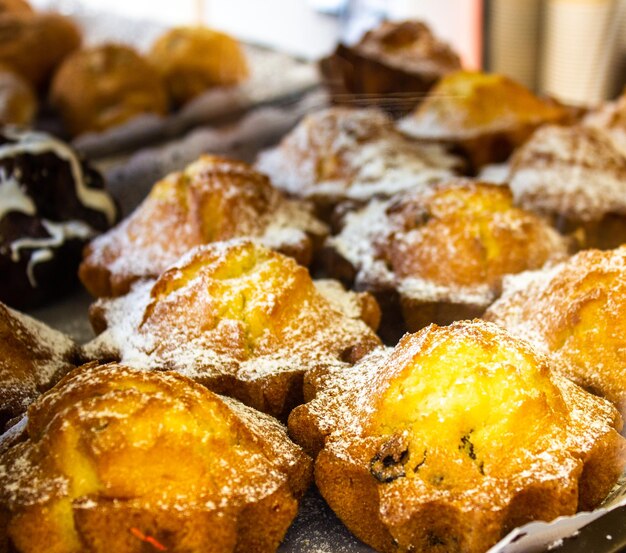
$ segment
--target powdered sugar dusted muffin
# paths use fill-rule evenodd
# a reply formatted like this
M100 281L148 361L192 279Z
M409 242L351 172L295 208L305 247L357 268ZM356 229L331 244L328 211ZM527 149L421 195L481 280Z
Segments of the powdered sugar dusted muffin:
M147 370L171 369L190 377L216 391L236 398L264 412L285 417L293 406L302 401L302 378L307 371L317 366L353 362L381 343L373 331L363 322L346 315L339 307L334 307L315 287L307 270L288 257L246 240L235 240L228 242L219 242L192 250L164 272L158 279L137 283L126 296L115 299L100 299L91 309L92 326L101 335L85 347L92 358L121 360L125 364Z
M43 133L4 129L0 134L0 300L17 307L32 306L52 297L57 297L76 283L76 271L84 243L116 222L117 215L116 205L105 189L101 175L85 163L66 144Z
M100 552L135 553L140 551L205 552L249 552L270 553L276 550L298 509L298 501L310 482L311 460L287 438L286 429L277 421L229 399L217 395L179 375L171 373L147 373L112 364L101 367L84 366L69 375L30 408L26 439L0 456L0 545L13 551Z
M386 201L374 201L361 210L348 214L341 232L328 240L326 256L330 274L347 281L354 280L357 289L368 290L377 295L391 323L396 316L398 299L407 327L413 331L431 322L446 324L452 321L480 315L499 293L501 280L504 275L542 266L547 262L563 259L568 253L569 241L535 215L515 207L508 187L460 179L456 179L427 189L401 193Z
M444 328L432 325L416 334L405 336L395 348L374 352L344 371L321 371L307 379L307 389L315 398L294 410L289 419L290 435L316 456L315 477L318 488L332 509L357 537L382 552L412 551L433 552L445 551L484 552L513 528L533 520L549 520L597 506L617 480L626 461L626 441L618 433L623 423L617 411L606 401L589 394L551 369L549 359L492 323L463 321Z
M605 134L595 129L582 126L563 127L547 126L536 131L526 144L519 149L511 160L509 183L517 203L528 209L551 217L555 224L565 232L579 232L579 239L585 247L612 248L626 242L626 159Z
M453 146L467 157L473 170L477 171L485 164L502 162L507 159L515 147L523 143L534 130L542 124L570 120L570 113L558 104L538 97L525 87L503 75L461 71L443 77L413 113L400 121L399 128L409 135L420 140Z
M626 414L626 351L623 344L626 331L626 246L610 251L587 250L579 253L567 261L550 269L525 273L505 279L502 297L486 311L485 318L505 327L510 332L527 340L556 360L561 371L581 386L610 400Z
M420 145L407 139L395 130L391 120L376 109L356 109L335 107L323 110L306 116L295 129L285 136L279 146L260 154L256 166L258 170L267 174L275 186L294 196L313 200L324 211L345 199L363 203L374 197L387 197L398 191L421 186L449 177L459 165L459 160L447 154L442 147Z
M591 111L582 121L583 124L597 129L606 134L612 141L614 145L622 154L626 156L626 91L622 95L612 102L606 102L595 110Z
M267 246L292 256L302 264L307 265L311 262L314 250L318 248L328 232L326 225L313 217L311 206L302 202L285 199L280 192L274 189L267 178L244 163L212 156L203 156L183 171L169 175L155 185L146 199L130 216L116 227L93 241L86 250L80 269L80 279L94 296L114 296L126 293L134 281L144 278L155 278L182 255L195 246L238 237L255 238Z
M0 303L0 433L4 430L6 423L26 411L27 407L44 391L48 389L75 366L79 356L79 348L70 338L23 314L13 310Z

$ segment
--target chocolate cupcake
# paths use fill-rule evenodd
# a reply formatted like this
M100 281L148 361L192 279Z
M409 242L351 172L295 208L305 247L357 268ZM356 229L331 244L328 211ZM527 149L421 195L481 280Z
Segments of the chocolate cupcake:
M0 300L14 307L27 308L64 293L76 282L76 270L84 244L97 234L107 229L117 220L118 211L114 201L105 190L102 176L78 157L66 144L43 133L21 132L7 128L0 132Z

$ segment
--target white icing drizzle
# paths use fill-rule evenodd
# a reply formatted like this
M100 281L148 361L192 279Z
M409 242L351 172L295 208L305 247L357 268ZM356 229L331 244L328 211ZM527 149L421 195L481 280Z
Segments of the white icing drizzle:
M115 222L115 204L106 191L102 190L89 188L85 185L82 168L76 154L64 143L54 139L45 133L35 132L25 132L13 133L4 131L7 136L18 141L17 143L7 144L0 146L0 158L27 153L32 154L39 154L47 152L52 152L69 163L75 184L75 188L78 198L84 206L105 214L110 225Z
M36 206L32 200L22 189L17 179L13 176L7 177L6 173L3 168L0 168L0 220L4 217L6 213L15 211L31 215L36 215Z
M28 237L22 238L11 243L11 258L13 262L18 262L20 257L20 250L26 248L35 249L29 260L27 268L27 275L30 283L33 287L37 287L37 282L34 276L34 269L36 265L42 262L50 260L53 256L53 251L49 248L55 248L61 246L66 240L74 238L87 239L95 235L95 231L87 224L81 221L72 221L57 223L46 220L42 220L42 224L51 236L47 237Z

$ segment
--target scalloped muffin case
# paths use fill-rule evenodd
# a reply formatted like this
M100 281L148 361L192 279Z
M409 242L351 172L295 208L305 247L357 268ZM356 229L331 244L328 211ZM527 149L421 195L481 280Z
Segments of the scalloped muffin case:
M175 373L148 373L113 364L98 367L92 364L73 371L30 408L26 439L0 455L0 551L79 553L137 553L146 551L271 553L277 548L298 509L298 501L310 483L311 461L288 437L282 424L233 400L221 397Z
M285 418L293 406L302 401L302 378L309 370L321 366L352 363L380 344L380 340L366 323L343 313L341 305L333 305L316 288L307 270L290 258L248 240L232 240L199 247L189 252L157 279L140 282L125 296L114 299L100 299L92 307L90 314L94 329L102 334L84 348L91 358L119 360L123 363L146 370L172 369L206 385L213 390L236 398L262 411Z
M316 457L315 483L330 506L354 534L379 551L443 551L484 552L513 528L533 520L547 520L596 507L615 483L626 462L626 440L619 435L623 419L608 402L590 394L553 371L548 359L495 325L479 321L463 321L447 327L430 326L416 334L406 335L394 349L379 349L344 371L320 371L307 377L307 386L310 402L295 409L288 420L291 435Z

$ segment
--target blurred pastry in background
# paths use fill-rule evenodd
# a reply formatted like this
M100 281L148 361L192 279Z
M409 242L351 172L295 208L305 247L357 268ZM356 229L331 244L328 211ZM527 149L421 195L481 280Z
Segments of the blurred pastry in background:
M236 40L227 34L204 27L179 27L168 30L153 44L149 57L162 76L172 103L177 106L183 105L212 87L236 85L244 81L250 74L243 49Z
M117 219L117 209L114 201L105 189L102 176L85 162L66 144L46 134L37 132L19 132L7 126L0 134L0 301L19 308L31 307L48 300L60 297L77 283L76 272L86 242L115 223Z
M516 151L511 160L508 181L517 203L527 209L548 216L563 233L575 233L581 246L609 249L626 243L626 159L607 134L591 127L579 126L565 127L550 125L538 129L526 143Z
M422 141L444 144L467 157L472 171L477 173L483 165L504 162L516 147L523 143L534 130L542 124L564 122L571 117L570 111L556 102L538 97L522 85L503 75L461 71L443 77L413 113L400 121L399 128L408 135Z
M591 111L583 120L583 124L589 126L593 127L607 134L612 141L615 147L626 157L626 89L619 98L611 102L606 102L595 110Z
M16 73L4 67L0 66L0 125L14 125L22 127L30 127L38 111L38 105L36 96L30 84Z
M81 40L81 34L75 23L69 18L58 14L42 13L6 13L0 16L0 63L9 67L22 76L37 89L41 89L47 85L54 71L69 54L80 46Z
M142 204L125 220L105 234L97 238L86 248L79 275L86 288L95 296L115 296L126 293L135 280L158 277L165 269L193 247L214 242L244 237L253 238L271 248L293 257L304 266L311 263L314 251L319 249L328 232L326 225L314 217L311 206L301 201L287 199L271 185L269 179L245 163L218 157L205 155L179 173L172 173L157 183Z
M168 108L167 94L161 78L154 67L131 47L118 44L105 44L78 50L66 59L54 76L50 94L51 103L59 112L68 131L75 135L91 131L102 131L108 128L122 124L142 114L164 115Z
M414 109L431 87L444 75L461 69L460 57L446 44L438 40L424 23L418 21L386 22L367 32L355 46L339 44L333 54L319 61L322 75L334 103L365 107L377 106L396 116L404 115Z
M417 189L399 194L386 201L374 201L361 210L347 214L341 233L327 240L326 259L329 274L355 285L357 289L370 291L378 298L385 315L380 331L398 326L399 310L409 331L415 331L430 323L447 324L453 321L479 316L498 297L503 275L542 267L547 261L559 261L568 256L569 241L536 215L515 207L510 190L505 186L459 179L441 183L427 189Z
M32 6L25 0L0 0L0 17L6 14L17 13L30 14L34 13Z
M256 164L258 170L268 175L275 186L296 197L310 199L316 204L321 215L326 217L338 203L346 200L363 204L374 197L387 197L399 191L422 186L450 177L462 165L459 159L449 154L439 145L423 145L408 139L395 129L392 120L376 108L360 109L334 106L308 115L276 147L261 153Z

